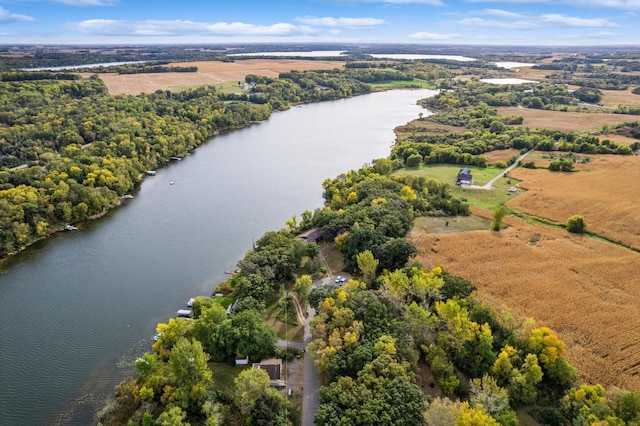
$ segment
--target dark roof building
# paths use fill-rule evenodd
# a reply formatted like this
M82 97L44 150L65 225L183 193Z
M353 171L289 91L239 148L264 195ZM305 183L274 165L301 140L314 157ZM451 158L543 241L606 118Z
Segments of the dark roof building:
M472 184L472 180L473 180L471 172L469 168L464 168L459 170L459 172L456 179L456 185L467 184Z
M274 359L267 359L262 361L258 364L254 366L267 372L269 376L270 380L274 381L275 380L280 380L281 378L282 363L282 359L272 358Z
M318 241L322 236L322 230L319 228L312 228L297 236L307 243L314 243Z

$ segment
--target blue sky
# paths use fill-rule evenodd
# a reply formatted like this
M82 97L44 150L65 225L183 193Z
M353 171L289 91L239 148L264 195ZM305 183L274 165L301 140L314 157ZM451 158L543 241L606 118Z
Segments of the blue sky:
M175 1L151 0L0 0L0 44L104 44L284 42L377 42L443 44L534 45L640 45L640 0L359 0L247 0L235 2L230 0L187 0Z

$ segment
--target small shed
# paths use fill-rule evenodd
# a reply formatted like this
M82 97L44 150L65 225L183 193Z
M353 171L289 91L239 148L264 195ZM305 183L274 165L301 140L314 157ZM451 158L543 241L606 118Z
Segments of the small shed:
M472 184L473 179L472 174L469 168L464 168L459 170L459 172L456 179L456 185L468 184L468 185Z
M249 361L249 357L248 355L244 358L236 357L235 360L235 365L248 365Z

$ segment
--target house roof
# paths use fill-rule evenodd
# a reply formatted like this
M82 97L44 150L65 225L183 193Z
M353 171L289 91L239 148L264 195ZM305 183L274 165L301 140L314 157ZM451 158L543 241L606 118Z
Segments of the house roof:
M317 242L317 241L322 235L322 230L319 228L312 228L299 235L299 238L303 239L305 242L310 243Z
M470 179L473 177L469 168L462 168L464 169L460 169L460 170L457 177L459 179Z
M257 366L260 369L266 371L270 378L270 380L280 380L281 376L282 360L280 359L267 359L260 362ZM256 366L256 364L253 365Z

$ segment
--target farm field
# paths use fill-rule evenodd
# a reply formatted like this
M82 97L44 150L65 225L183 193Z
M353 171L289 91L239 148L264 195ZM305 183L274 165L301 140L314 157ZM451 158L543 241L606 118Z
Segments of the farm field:
M510 226L499 233L486 230L439 233L426 233L434 227L418 222L409 236L419 249L418 260L428 267L443 266L446 270L471 280L478 289L478 297L494 306L503 306L519 317L535 317L537 324L552 327L566 344L567 358L577 369L582 379L588 382L640 391L640 311L640 275L636 266L640 260L640 254L626 249L592 239L571 234L563 230L527 223L509 216L504 221ZM476 215L490 217L490 212L473 209Z
M640 251L640 202L636 185L630 184L640 177L640 160L639 156L589 155L590 162L575 165L577 172L570 173L550 172L544 169L531 169L517 168L511 171L509 177L521 181L518 186L527 190L517 197L510 200L507 206L532 215L546 218L563 223L572 215L577 214L583 216L590 231Z
M529 128L543 128L562 131L599 131L603 124L615 124L633 121L639 117L636 116L606 113L568 112L535 109L514 107L497 107L499 113L504 116L513 115L519 115L524 117L524 122L521 126ZM630 144L634 140L629 140Z
M157 73L120 75L108 73L99 75L108 88L110 94L119 94L136 95L142 93L152 93L158 90L168 90L207 85L216 85L232 81L244 81L246 74L255 74L270 77L277 77L281 72L340 68L344 64L341 62L314 60L268 59L249 59L232 62L210 61L173 63L169 66L198 66L198 73ZM93 74L84 73L82 77L87 77Z

